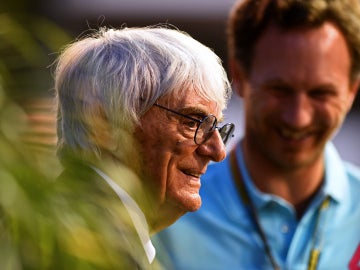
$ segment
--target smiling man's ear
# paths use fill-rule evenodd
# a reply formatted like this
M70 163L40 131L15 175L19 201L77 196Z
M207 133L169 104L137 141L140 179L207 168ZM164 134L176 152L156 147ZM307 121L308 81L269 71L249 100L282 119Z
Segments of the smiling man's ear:
M350 86L349 92L350 91L348 100L347 101L347 110L350 111L351 109L356 96L358 94L360 85L360 78L356 78L358 79L354 80Z
M246 74L243 67L234 59L230 59L230 64L229 64L231 79L232 77L232 83L233 89L238 96L242 97L244 96L244 92L247 84L246 81Z

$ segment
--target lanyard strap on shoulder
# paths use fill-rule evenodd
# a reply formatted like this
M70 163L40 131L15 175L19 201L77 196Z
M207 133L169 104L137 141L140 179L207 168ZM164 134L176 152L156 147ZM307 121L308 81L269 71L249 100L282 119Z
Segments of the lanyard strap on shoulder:
M248 207L249 211L249 215L253 218L257 230L262 240L264 245L265 251L274 270L279 270L280 268L276 262L274 257L272 253L264 231L260 223L258 215L255 207L251 199L244 183L242 174L239 168L238 161L236 154L236 147L230 151L230 161L231 169L238 191L241 198L244 204ZM319 225L321 217L321 213L325 212L328 208L330 203L330 197L326 196L318 209L317 213L316 222L312 238L313 240L312 247L309 258L308 265L308 270L313 270L317 269L317 265L319 260L320 255L322 246L322 238L323 228L324 224ZM323 217L322 223L325 223L325 217Z
M238 162L236 154L236 148L233 148L230 153L230 161L231 169L237 188L240 196L244 204L248 206L250 202L250 199L242 179L242 175L238 166Z
M232 173L236 183L239 194L242 200L249 210L249 214L253 220L255 224L257 230L259 234L264 245L264 248L267 255L274 270L280 270L280 268L276 262L274 257L272 253L264 231L262 227L254 205L250 198L249 194L244 184L242 174L239 168L236 153L236 147L230 153L230 160Z

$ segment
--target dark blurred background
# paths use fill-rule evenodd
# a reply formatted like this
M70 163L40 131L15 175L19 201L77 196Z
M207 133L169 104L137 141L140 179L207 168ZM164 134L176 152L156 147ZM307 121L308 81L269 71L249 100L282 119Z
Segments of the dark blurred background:
M188 32L192 36L213 49L223 60L225 67L227 67L226 35L225 30L228 13L235 0L98 0L6 0L0 3L0 57L0 74L4 74L0 78L7 85L6 92L22 106L35 127L27 135L26 139L36 145L50 146L55 142L53 104L49 103L49 98L53 96L52 88L51 64L55 59L60 48L71 40L87 33L92 29L96 29L102 26L121 27L143 26L164 23L172 24L181 30ZM352 110L343 127L334 140L344 158L360 165L360 153L359 138L360 126L358 122L360 118L360 99L359 94ZM243 121L241 100L234 96L225 115L228 121L237 123L236 134L236 139L241 136ZM12 33L6 37L7 31ZM229 148L234 145L230 143Z

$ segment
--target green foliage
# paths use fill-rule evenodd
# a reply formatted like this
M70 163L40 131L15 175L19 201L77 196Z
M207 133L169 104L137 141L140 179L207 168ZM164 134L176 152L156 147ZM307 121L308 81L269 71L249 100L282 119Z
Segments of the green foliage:
M54 151L42 152L25 142L23 136L29 128L29 117L35 113L27 109L25 101L49 94L49 85L52 79L50 71L48 67L57 55L51 55L70 40L69 36L52 22L28 13L9 13L1 12L0 17L0 169L0 265L2 270L82 269L117 269L119 263L114 261L115 254L111 254L112 250L105 247L114 245L116 239L112 231L104 227L107 224L97 219L97 213L83 204L80 209L64 198L54 187L53 182L55 177L61 168L54 155ZM42 119L53 116L43 111ZM98 237L103 234L109 237ZM66 187L71 190L73 186ZM39 131L32 134L38 135Z
M54 142L48 139L54 137L54 116L51 103L38 101L41 96L49 96L49 85L52 80L49 66L56 56L52 53L58 51L61 46L68 43L70 39L67 34L49 20L25 13L19 14L0 12L0 266L1 270L53 270L128 269L129 258L122 259L121 254L128 254L119 235L126 234L128 227L127 222L123 227L119 226L124 209L116 198L104 196L86 198L86 191L91 184L78 181L68 181L63 185L54 185L55 178L62 169L54 154ZM47 146L49 152L34 146ZM131 244L133 235L125 238ZM84 194L83 198L78 194Z
M52 83L52 78L49 67L56 57L56 54L63 45L69 42L71 37L64 31L52 22L46 19L30 13L8 13L2 12L0 16L0 82L7 95L16 101L21 101L30 97L45 95L49 95L49 90Z

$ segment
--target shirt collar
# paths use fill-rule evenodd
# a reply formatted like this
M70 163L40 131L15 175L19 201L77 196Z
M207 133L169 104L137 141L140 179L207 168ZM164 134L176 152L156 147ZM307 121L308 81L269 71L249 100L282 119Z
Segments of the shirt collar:
M249 196L251 199L255 207L259 209L263 207L271 201L276 200L274 195L268 194L262 192L256 187L251 179L251 178L247 169L244 158L241 143L240 141L236 149L236 153L238 161L238 165L242 174L243 182L245 186Z
M347 179L347 175L342 161L338 153L333 144L330 141L325 148L325 177L323 186L320 191L317 197L319 196L323 198L328 195L336 202L340 202L345 199L349 191L349 187ZM236 154L238 158L238 166L240 167L242 174L244 183L249 193L250 198L251 197L256 208L262 208L270 202L275 201L279 203L289 205L286 201L279 197L271 194L267 194L260 191L253 183L249 174L245 163L241 146L241 143L239 143L236 149Z
M126 208L131 218L135 228L139 236L145 251L149 263L152 263L156 255L156 251L151 241L149 234L148 224L144 214L138 205L133 198L112 179L109 176L99 169L93 166L91 166L95 171L98 174L103 178L116 193Z
M349 183L347 178L347 174L343 163L339 154L332 143L329 142L326 146L325 151L325 178L324 185L322 190L325 195L329 195L333 199L338 202L340 202L347 199L347 195L349 192Z

